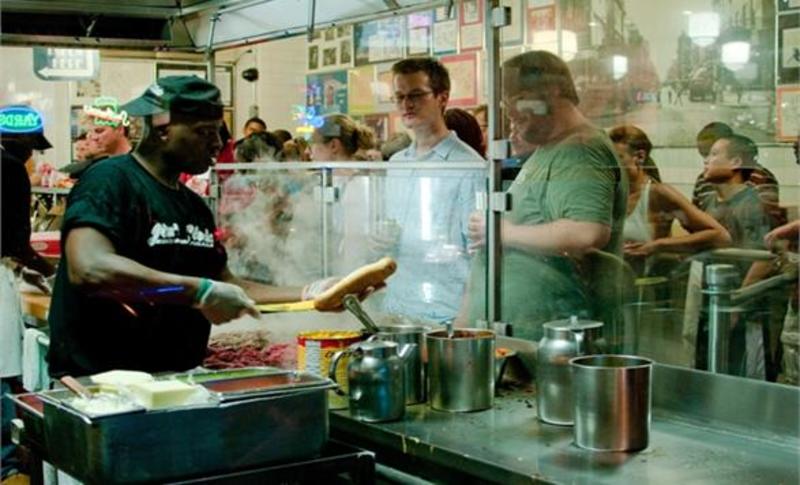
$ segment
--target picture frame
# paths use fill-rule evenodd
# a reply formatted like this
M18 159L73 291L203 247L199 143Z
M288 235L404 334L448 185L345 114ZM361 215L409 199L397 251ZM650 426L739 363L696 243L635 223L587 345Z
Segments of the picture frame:
M337 46L327 47L323 48L322 53L323 53L322 58L323 59L322 64L323 67L330 67L338 65L338 59Z
M405 16L393 17L355 24L353 33L354 41L354 63L357 67L362 65L383 62L400 59L406 55L406 46L407 32Z
M460 10L459 27L459 52L468 52L481 50L483 46L484 33L483 28L484 18L484 0L463 0L459 5Z
M407 20L408 29L407 36L407 52L409 56L430 56L432 39L433 14L432 10L427 12L420 12L409 14Z
M524 40L523 15L524 11L523 6L523 0L502 0L502 6L511 8L511 21L509 25L500 29L501 46L512 46L521 45Z
M309 71L316 71L319 67L319 45L309 45L308 48L308 58L307 67Z
M778 141L789 142L796 140L800 134L800 85L792 86L779 86L776 90L776 111L777 115L776 132L776 138Z
M351 66L353 62L353 47L352 38L347 38L339 41L339 54L340 58L339 63L344 66Z
M440 57L440 62L448 69L451 79L451 91L448 106L455 107L466 107L478 105L479 94L478 87L478 64L476 52L469 52Z
M776 72L776 84L783 85L800 84L800 12L783 14L778 16L777 21L778 36Z
M432 48L434 55L443 55L456 53L458 48L458 26L456 18L434 23L433 30Z

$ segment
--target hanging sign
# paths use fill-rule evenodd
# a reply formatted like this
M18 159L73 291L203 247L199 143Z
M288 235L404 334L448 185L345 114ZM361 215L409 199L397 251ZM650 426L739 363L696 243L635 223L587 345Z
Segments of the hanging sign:
M92 79L97 76L99 67L99 51L91 49L74 49L39 47L33 47L34 74L42 80L83 80Z
M42 115L32 108L25 106L9 106L0 109L0 133L9 134L41 133L43 129Z

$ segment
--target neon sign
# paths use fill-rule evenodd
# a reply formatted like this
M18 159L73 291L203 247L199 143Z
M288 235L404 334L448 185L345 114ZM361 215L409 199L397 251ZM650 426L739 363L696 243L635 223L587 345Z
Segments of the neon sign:
M130 125L129 117L126 111L119 111L118 101L112 97L97 97L94 101L92 106L84 105L83 112L88 116L92 117L95 125L116 127L120 125L126 126Z
M43 131L43 122L41 114L32 108L27 106L10 106L0 109L0 133L11 134L40 133Z
M293 111L293 119L298 122L297 132L308 137L313 133L316 128L321 128L324 124L324 117L318 113L318 107L315 106L295 105Z

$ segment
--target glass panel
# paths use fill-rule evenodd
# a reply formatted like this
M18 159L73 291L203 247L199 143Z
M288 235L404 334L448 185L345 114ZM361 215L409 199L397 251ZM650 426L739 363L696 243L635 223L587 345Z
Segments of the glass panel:
M539 340L544 322L573 315L604 321L607 350L650 356L661 362L766 380L797 383L797 224L766 240L768 231L797 218L798 195L796 142L798 135L796 104L800 67L794 58L793 37L800 24L800 10L786 6L785 2L692 0L664 3L615 0L559 0L528 5L526 41L521 49L504 48L502 57L525 56L504 66L502 119L515 157L507 161L504 177L513 197L511 212L505 214L503 270L503 320L513 324L515 335ZM570 77L559 66L528 50L548 50L563 58ZM595 233L591 223L600 223L611 234ZM713 295L706 290L717 282L722 291ZM573 106L570 97L572 83L579 102ZM612 140L586 126L606 131Z
M486 169L480 163L471 169L447 169L448 162L438 164L441 168L429 169L402 169L402 162L387 170L333 169L333 187L337 190L338 198L332 206L328 237L332 274L343 275L362 265L384 256L396 258L398 270L390 279L386 289L367 300L367 308L373 312L387 314L400 319L441 323L455 318L461 309L465 286L468 280L471 256L468 246L468 223L470 215L476 211L477 194L486 190ZM486 309L481 306L478 312L482 319ZM477 271L480 281L486 274Z
M322 205L320 194L322 176L320 170L264 170L228 171L219 171L221 194L218 204L219 226L229 258L229 266L232 272L240 277L280 286L299 286L322 277L324 273L322 263Z

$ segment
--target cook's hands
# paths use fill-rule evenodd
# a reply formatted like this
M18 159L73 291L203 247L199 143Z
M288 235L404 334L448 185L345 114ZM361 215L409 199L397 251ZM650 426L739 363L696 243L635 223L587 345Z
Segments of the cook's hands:
M469 241L468 250L473 251L485 246L486 242L486 222L484 214L480 212L474 212L469 216L468 229L468 235Z
M236 285L219 281L211 281L211 287L200 300L196 306L203 314L206 318L214 324L222 324L245 315L250 315L256 318L260 318L260 312L256 307L255 303L245 292L242 288Z
M647 242L625 242L623 250L625 255L628 256L645 257L657 252L660 247L658 240L654 240Z

